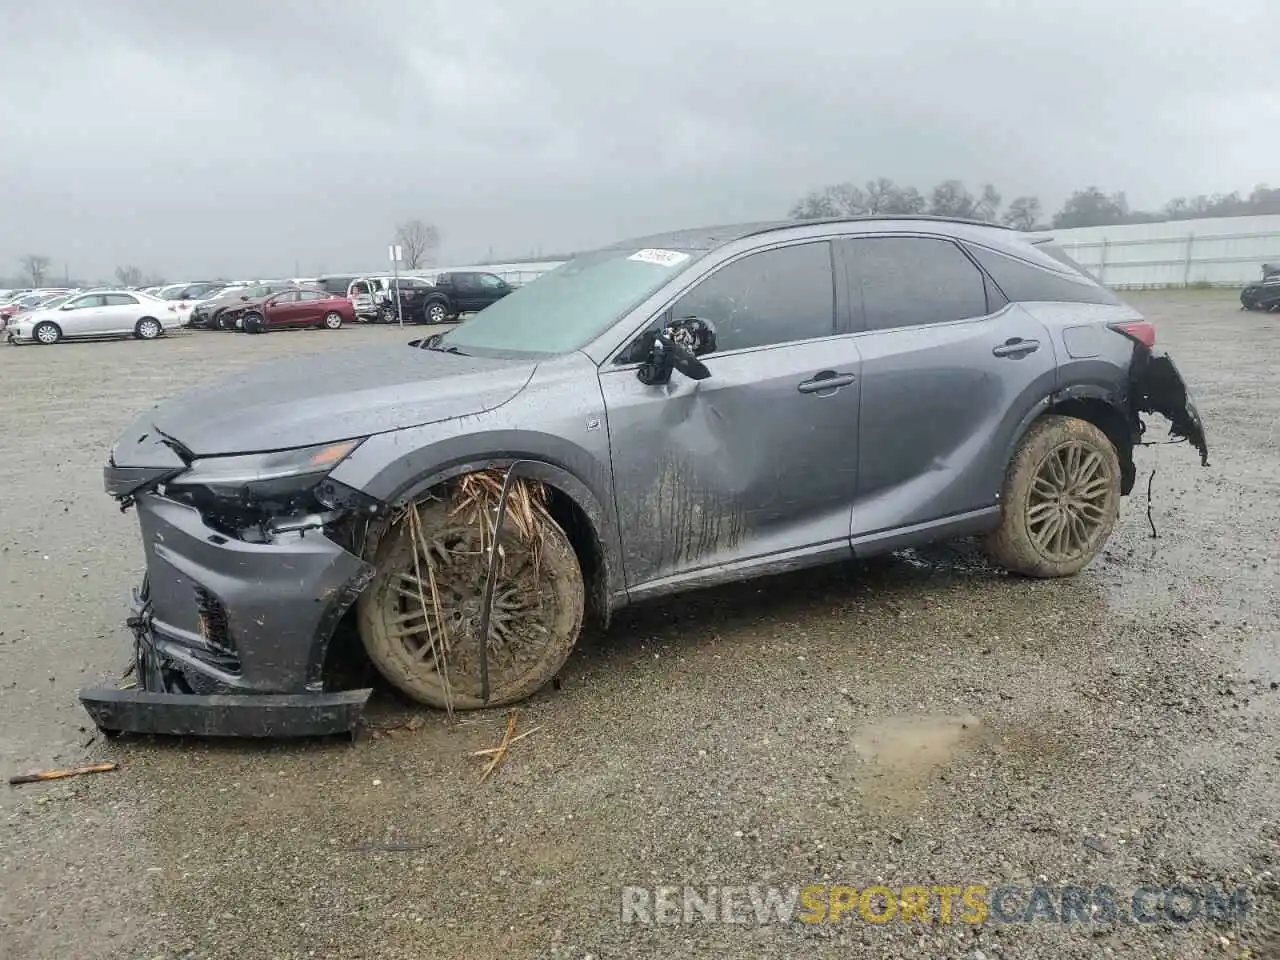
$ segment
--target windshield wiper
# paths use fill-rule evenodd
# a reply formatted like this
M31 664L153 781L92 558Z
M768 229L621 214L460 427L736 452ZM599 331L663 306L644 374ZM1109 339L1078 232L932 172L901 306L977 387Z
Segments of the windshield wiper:
M444 352L464 356L468 356L457 347L452 345L443 345L442 340L443 334L435 334L427 338L411 342L410 345L422 349L427 349L440 352Z

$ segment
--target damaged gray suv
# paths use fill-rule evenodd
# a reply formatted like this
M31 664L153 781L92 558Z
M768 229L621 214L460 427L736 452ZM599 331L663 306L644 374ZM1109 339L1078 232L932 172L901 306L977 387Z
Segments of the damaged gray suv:
M745 225L652 236L578 256L448 332L408 344L276 361L162 404L135 420L111 451L105 488L139 515L147 574L133 601L137 688L82 690L82 701L103 730L262 735L352 730L370 691L334 689L325 666L339 621L353 623L371 662L399 690L426 704L463 709L515 702L552 681L573 648L585 618L664 593L979 534L996 564L1027 577L1061 577L1079 572L1103 547L1135 478L1133 455L1148 413L1158 413L1208 461L1203 425L1173 360L1155 348L1155 329L1044 238L980 223L907 217Z

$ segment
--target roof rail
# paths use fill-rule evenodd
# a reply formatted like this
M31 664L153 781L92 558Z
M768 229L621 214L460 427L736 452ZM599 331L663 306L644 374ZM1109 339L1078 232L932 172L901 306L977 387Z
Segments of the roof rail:
M854 222L881 221L912 221L943 222L985 227L1010 231L1015 229L1003 224L970 218L923 214L868 214L788 220L778 226L792 226L796 224Z

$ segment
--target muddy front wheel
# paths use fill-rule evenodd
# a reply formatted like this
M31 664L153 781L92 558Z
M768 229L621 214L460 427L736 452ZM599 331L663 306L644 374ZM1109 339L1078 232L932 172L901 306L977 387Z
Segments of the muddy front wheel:
M988 553L995 562L1013 573L1042 578L1069 576L1084 568L1104 546L1118 517L1122 477L1115 447L1101 430L1089 422L1070 417L1053 415L1038 420L1028 431L1008 469L1002 495L1002 518L1000 527L989 537Z
M563 530L545 512L536 514L536 547L520 540L509 522L503 532L489 624L488 663L489 699L482 701L480 620L489 553L480 526L450 516L450 505L440 500L419 504L417 526L408 515L383 536L373 559L378 573L357 604L361 640L371 660L388 681L413 699L441 708L470 709L508 704L524 699L552 681L577 641L583 618L584 584L577 558Z

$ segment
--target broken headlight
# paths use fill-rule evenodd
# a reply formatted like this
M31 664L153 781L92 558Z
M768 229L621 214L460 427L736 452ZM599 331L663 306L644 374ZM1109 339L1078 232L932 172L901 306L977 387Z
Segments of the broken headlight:
M333 469L361 444L361 438L267 453L199 458L185 471L164 485L165 495L196 507L208 525L241 539L257 539L269 533L324 525L331 509L340 505L332 495L322 495L318 488Z

